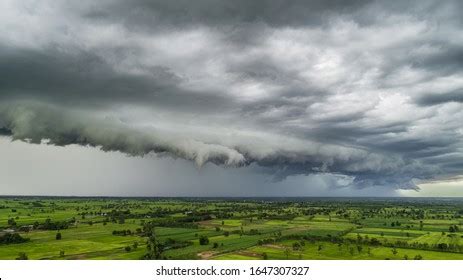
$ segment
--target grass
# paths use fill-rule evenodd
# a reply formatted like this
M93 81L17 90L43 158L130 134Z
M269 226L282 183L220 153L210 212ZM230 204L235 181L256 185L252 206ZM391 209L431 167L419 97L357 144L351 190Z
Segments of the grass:
M31 259L141 259L147 252L147 239L143 226L153 222L157 242L164 246L162 258L173 259L303 259L412 259L418 256L424 259L463 259L463 232L462 203L458 200L433 201L329 200L287 201L196 199L140 199L92 198L0 198L0 237L4 231L14 231L30 241L18 244L0 245L0 259L15 259L22 251ZM68 223L68 228L59 230L62 240L55 240L58 230L41 228L47 221ZM208 236L209 244L199 245L200 236ZM113 231L128 231L132 234L114 236ZM381 245L374 246L368 242L375 238ZM20 231L26 226L31 229L35 225L30 232ZM292 246L300 241L304 241L304 246ZM453 226L457 226L457 232L449 232Z

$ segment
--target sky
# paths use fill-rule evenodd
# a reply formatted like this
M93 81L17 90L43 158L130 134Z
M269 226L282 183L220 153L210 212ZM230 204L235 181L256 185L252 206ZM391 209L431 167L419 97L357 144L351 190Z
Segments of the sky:
M252 0L176 0L24 1L0 1L0 195L223 196L463 196L463 25L461 1L430 1Z

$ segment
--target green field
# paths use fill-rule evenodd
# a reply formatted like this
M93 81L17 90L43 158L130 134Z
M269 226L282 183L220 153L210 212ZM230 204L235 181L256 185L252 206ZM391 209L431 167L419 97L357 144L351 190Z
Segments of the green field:
M335 198L285 199L200 199L134 198L56 198L34 197L0 197L0 259L204 259L328 259L428 259L463 259L463 201L459 199L361 199Z

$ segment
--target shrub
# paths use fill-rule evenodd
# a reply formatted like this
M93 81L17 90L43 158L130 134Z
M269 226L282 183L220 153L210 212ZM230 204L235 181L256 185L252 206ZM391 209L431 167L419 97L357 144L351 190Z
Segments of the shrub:
M199 244L202 245L207 245L209 244L209 240L207 236L201 236L199 239Z
M19 256L15 259L18 260L28 260L28 257L26 253L22 252L21 252L17 255Z
M0 236L0 244L14 244L23 243L29 241L29 239L28 238L24 238L17 233L6 233Z

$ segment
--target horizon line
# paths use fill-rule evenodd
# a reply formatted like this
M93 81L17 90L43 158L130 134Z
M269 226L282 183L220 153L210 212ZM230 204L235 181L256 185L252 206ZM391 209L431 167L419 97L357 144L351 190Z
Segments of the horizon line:
M29 195L19 194L17 195L0 195L0 198L159 198L163 199L188 198L219 199L250 199L254 198L264 199L269 198L273 199L277 198L286 199L294 199L317 198L366 198L383 199L462 199L463 196L435 196L419 197L397 196L181 196L183 195L175 196L130 196L108 195L35 195L33 194Z

